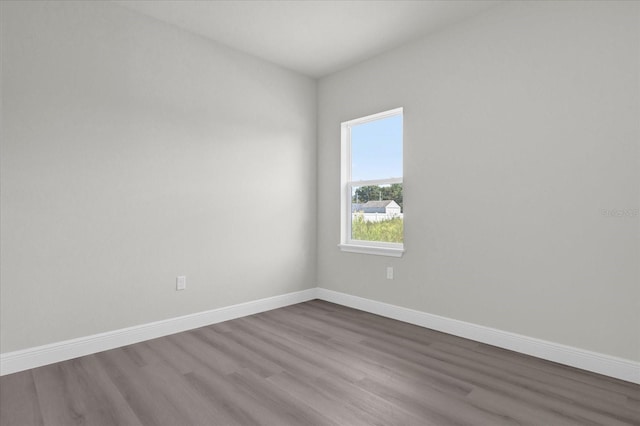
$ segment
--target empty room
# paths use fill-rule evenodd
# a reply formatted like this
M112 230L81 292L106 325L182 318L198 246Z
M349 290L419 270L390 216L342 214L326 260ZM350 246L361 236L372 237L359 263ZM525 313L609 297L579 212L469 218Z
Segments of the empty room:
M158 425L162 426L217 425L640 425L640 1L384 1L0 0L0 425Z

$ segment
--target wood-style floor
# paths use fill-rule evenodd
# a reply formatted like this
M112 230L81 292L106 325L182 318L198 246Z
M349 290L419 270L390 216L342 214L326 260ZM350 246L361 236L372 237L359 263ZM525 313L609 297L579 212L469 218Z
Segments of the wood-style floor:
M170 425L492 425L640 425L640 386L590 373L317 300L10 375L0 378L0 425Z

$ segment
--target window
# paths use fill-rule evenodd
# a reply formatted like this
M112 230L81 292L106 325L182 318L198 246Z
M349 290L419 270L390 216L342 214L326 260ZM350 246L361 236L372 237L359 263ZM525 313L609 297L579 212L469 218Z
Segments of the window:
M341 193L341 242L338 247L343 251L400 257L404 251L403 166L403 108L397 108L392 110L345 122L341 126Z

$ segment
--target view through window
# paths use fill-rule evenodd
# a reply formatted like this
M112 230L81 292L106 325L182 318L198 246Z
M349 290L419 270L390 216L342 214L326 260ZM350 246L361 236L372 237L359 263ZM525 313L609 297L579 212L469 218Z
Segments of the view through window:
M397 255L403 250L404 234L403 164L403 110L400 108L342 123L343 171L342 175L343 195L343 239L341 247L348 250L356 246L374 248L365 252L373 254L384 254Z

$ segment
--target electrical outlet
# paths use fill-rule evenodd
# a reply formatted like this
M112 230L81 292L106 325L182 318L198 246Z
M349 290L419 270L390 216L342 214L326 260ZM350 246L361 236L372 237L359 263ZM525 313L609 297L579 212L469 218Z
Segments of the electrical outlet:
M386 278L390 280L393 280L394 276L394 268L390 266L389 265L386 269Z
M182 290L186 289L186 276L178 276L176 279L176 290Z

